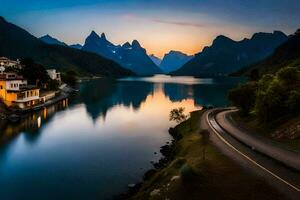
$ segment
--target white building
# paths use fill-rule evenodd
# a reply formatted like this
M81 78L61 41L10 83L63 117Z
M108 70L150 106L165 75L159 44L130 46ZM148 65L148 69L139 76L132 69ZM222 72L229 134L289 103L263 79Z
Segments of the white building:
M20 62L19 60L13 61L15 60L11 60L5 57L0 57L0 66L4 67L8 67L19 68L20 70L21 66Z
M47 71L47 72L49 76L52 80L55 80L59 82L60 84L61 82L61 76L60 72L57 72L56 69L50 69L48 70Z

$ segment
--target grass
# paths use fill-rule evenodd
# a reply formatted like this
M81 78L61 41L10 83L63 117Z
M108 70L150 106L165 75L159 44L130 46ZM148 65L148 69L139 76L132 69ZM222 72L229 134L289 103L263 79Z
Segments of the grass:
M252 132L261 135L270 139L276 144L289 149L293 150L300 151L300 136L299 136L295 138L291 138L290 139L289 134L295 127L300 126L300 116L295 117L281 120L273 123L271 124L264 124L259 122L256 117L252 115L245 117L240 115L237 112L232 115L233 118L236 122Z
M220 152L209 142L205 131L201 131L200 120L203 111L199 111L191 113L191 118L177 126L176 129L182 134L183 138L175 143L175 158L165 167L152 176L149 180L145 181L137 194L130 199L172 199L176 200L187 199L191 200L196 199L228 199L232 200L262 199L285 199L275 189L271 187L258 177L251 175L232 161L226 157Z

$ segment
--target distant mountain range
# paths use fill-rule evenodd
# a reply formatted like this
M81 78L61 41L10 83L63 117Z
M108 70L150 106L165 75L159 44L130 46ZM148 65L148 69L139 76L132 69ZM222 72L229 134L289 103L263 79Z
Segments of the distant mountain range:
M127 42L121 46L122 45L115 45L109 41L107 39L103 32L100 37L96 32L92 31L90 35L86 38L85 43L82 48L82 50L95 53L102 56L115 61L125 68L129 69L139 75L150 75L162 72L160 68L151 60L147 54L145 49L141 47L141 46L137 40L133 40L131 44Z
M294 33L296 34L291 35L287 41L282 44L277 48L276 49L271 56L270 56L258 63L242 69L236 73L234 74L237 75L248 75L250 74L252 70L256 69L259 73L260 75L268 73L273 73L277 71L281 68L287 66L300 68L300 29L299 29Z
M279 31L275 31L272 33L256 33L249 39L244 39L240 41L235 41L225 36L221 35L215 39L210 47L205 47L202 52L195 55L195 57L188 62L179 69L171 73L173 75L181 75L204 76L216 76L225 75L235 71L239 70L244 67L252 64L262 60L271 55L278 46L285 42L289 38L285 34Z
M82 49L82 45L80 44L72 44L74 45L69 45L69 47L81 50Z
M153 54L149 55L150 59L158 66L160 66L162 59L161 59Z
M123 68L115 62L93 53L86 52L65 46L66 45L49 45L29 33L23 29L6 21L3 17L0 17L0 55L13 59L24 58L32 58L36 62L46 66L47 67L55 68L63 71L72 70L76 71L82 75L91 75L104 76L117 77L131 75L135 73ZM46 39L50 39L50 37L46 37Z
M194 57L192 56L188 56L188 55L183 53L179 51L170 51L169 53L165 54L163 59L160 65L159 65L162 70L166 73L168 73L176 70L183 66L186 63Z

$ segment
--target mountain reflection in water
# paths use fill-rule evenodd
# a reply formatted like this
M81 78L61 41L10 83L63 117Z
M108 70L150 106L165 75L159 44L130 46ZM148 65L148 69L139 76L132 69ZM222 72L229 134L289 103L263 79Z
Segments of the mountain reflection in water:
M155 161L160 158L160 154L153 154L159 151L159 147L171 140L167 131L170 126L175 126L174 122L169 122L169 113L171 109L178 107L185 107L186 113L198 109L203 105L209 105L222 106L227 105L226 94L228 90L236 85L240 80L231 78L213 79L197 79L189 77L174 78L159 75L154 77L122 79L118 81L103 79L95 80L81 83L79 94L64 101L40 111L32 113L18 123L0 122L0 199L110 199L116 194L125 190L128 184L140 181L144 172L151 167L150 161Z

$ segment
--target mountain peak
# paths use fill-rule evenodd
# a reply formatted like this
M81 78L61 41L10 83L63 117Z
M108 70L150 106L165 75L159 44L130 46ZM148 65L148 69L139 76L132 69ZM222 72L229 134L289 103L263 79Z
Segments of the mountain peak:
M67 44L63 42L62 42L57 39L53 37L48 34L47 34L43 36L39 38L39 39L48 44L52 45L55 44L53 45L58 45L67 46Z
M131 46L129 42L127 42L123 44L122 47L125 48L130 48Z
M180 51L172 50L170 50L169 53L166 53L170 55L170 54L184 56L188 56L188 55Z
M132 43L132 47L135 48L141 48L141 47L140 43L136 40L133 40Z
M224 42L233 41L233 40L223 35L221 35L217 36L214 40L214 43Z
M89 36L91 38L99 38L99 36L93 29Z
M102 33L101 36L101 38L106 40L106 36L105 33Z
M53 39L53 37L52 37L48 34L45 35L41 37L39 38L41 39L46 38L50 39Z

